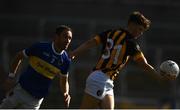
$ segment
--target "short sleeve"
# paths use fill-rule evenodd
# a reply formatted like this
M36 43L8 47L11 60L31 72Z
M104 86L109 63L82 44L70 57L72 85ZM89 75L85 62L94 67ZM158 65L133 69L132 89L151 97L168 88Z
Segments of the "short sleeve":
M28 57L29 56L35 55L37 53L40 46L40 43L36 43L34 44L28 48L24 49L23 52L24 56Z
M67 75L69 73L70 65L71 62L70 61L66 61L64 65L64 67L61 71L63 75Z
M109 33L113 30L107 30L105 31L100 33L95 36L95 38L97 42L97 43L101 43L105 44L107 40Z
M67 52L64 52L64 56L63 61L64 59L63 66L61 69L61 72L63 76L67 76L69 72L71 61L72 60L68 57Z

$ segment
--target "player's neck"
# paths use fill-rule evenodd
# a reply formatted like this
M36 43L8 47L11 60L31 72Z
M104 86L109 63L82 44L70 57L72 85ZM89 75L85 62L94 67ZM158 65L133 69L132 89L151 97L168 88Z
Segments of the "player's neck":
M56 53L61 54L61 52L65 49L58 47L55 43L54 41L52 44L52 47L55 52Z

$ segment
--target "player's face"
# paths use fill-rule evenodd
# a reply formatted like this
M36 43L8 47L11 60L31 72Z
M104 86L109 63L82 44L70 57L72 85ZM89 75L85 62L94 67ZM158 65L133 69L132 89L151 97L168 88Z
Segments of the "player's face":
M142 35L145 30L145 28L141 25L131 22L128 24L128 30L132 36L136 39Z
M56 35L55 41L56 45L58 48L67 49L72 39L72 32L67 30L66 30L62 31L63 32L59 35Z

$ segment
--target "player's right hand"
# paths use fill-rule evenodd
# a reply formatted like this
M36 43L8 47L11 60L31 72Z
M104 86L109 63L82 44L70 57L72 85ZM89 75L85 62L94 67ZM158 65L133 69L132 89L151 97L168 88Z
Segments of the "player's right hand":
M69 106L71 98L69 94L65 93L64 95L64 99L66 108L69 108Z

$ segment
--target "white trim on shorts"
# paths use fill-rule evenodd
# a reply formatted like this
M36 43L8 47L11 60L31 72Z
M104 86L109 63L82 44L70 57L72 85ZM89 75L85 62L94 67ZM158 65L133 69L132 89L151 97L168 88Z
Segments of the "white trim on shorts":
M88 77L86 81L86 85L85 92L90 95L98 99L102 100L105 97L103 96L110 95L114 96L113 87L114 87L113 82L114 81L110 79L106 74L99 70L95 70L97 71L93 71Z

